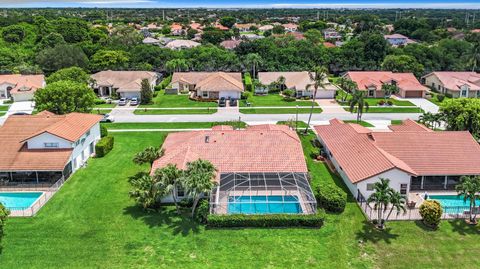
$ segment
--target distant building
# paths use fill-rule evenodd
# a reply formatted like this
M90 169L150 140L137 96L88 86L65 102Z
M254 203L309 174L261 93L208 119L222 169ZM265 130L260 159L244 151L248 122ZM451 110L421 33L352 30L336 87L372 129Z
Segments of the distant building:
M417 43L413 40L412 40L405 36L400 34L393 34L391 35L384 35L385 41L386 39L388 43L393 46L402 46L414 43Z
M213 72L175 72L172 77L171 86L177 92L193 92L192 97L196 99L212 99L227 98L240 99L241 95L244 90L241 73Z
M226 49L234 49L244 40L225 40L220 43L220 46Z
M188 49L196 47L202 45L199 43L194 41L188 40L173 40L166 44L165 47L174 50Z
M147 79L149 81L152 91L153 91L158 79L158 75L154 72L142 71L113 71L109 70L107 71L102 71L95 74L91 75L93 81L92 87L98 96L110 96L115 93L120 95L120 97L131 99L132 98L141 98L141 83L143 79Z
M328 28L324 30L323 29L324 39L329 40L335 39L338 40L342 38L342 37L335 29L331 28Z
M293 23L289 23L281 25L284 27L287 32L294 32L298 31L298 25Z
M424 84L439 92L452 95L452 97L456 98L461 97L465 97L480 98L480 74L473 72L464 72L443 71L439 72L433 72L426 75L421 78Z
M28 101L33 100L33 95L38 89L46 86L44 78L44 75L29 75L12 74L8 75L0 75L0 99L9 99L11 98L15 101Z

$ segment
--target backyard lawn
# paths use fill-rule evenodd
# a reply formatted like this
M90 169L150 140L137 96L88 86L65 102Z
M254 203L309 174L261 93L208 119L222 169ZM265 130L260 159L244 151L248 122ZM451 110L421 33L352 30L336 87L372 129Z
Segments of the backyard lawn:
M194 101L189 99L188 95L174 95L176 94L171 95L165 94L164 90L162 90L158 92L158 94L153 100L153 104L149 105L140 105L140 107L175 108L201 107L217 107L217 102L206 102Z
M268 94L266 95L253 95L248 98L248 103L249 101L251 107L265 107L276 106L280 107L291 106L295 107L296 106L311 106L312 102L311 100L307 100L293 101L289 102L284 100L283 97L278 94ZM240 107L247 107L246 100L239 100ZM314 103L315 106L318 106L318 103Z
M364 111L364 113L423 113L422 109L418 107L369 107L368 111ZM350 109L346 107L344 108L346 111L350 111ZM353 110L356 111L356 109Z
M375 126L369 123L364 121L360 121L358 122L355 120L344 120L345 123L353 123L358 124L364 127L373 127Z
M207 229L184 216L177 216L172 207L165 207L159 212L143 212L128 196L129 187L126 177L148 170L147 166L138 167L130 161L135 153L148 146L161 144L166 134L159 132L131 132L127 133L115 133L115 147L105 158L89 160L88 166L75 173L60 190L34 218L10 218L7 223L0 262L0 268L294 268L413 268L458 268L475 267L480 249L478 242L479 228L465 225L462 221L443 222L438 231L430 231L418 223L405 221L387 224L387 231L379 232L366 222L357 205L351 198L342 214L327 214L325 225L320 229ZM315 162L309 158L308 163L313 183L323 180L342 185L340 179L330 173L322 163ZM301 137L308 157L313 148L309 142L313 136Z

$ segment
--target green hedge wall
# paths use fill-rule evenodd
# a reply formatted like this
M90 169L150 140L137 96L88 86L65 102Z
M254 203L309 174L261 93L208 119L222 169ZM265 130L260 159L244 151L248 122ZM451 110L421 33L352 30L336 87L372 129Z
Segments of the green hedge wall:
M324 216L321 212L316 214L310 215L282 214L262 215L245 215L241 214L225 215L216 215L212 214L207 217L207 226L216 228L223 227L311 227L320 228L323 224Z
M244 77L245 89L246 91L251 92L253 91L253 86L252 79L249 73L247 73L249 72L245 73Z
M315 187L315 197L317 198L318 206L321 207L330 212L343 212L345 208L347 201L347 193L338 187L326 184L322 184Z
M100 157L99 158L103 157L110 152L113 147L114 143L114 137L112 136L106 136L102 138L101 138L99 142L95 145L96 157Z

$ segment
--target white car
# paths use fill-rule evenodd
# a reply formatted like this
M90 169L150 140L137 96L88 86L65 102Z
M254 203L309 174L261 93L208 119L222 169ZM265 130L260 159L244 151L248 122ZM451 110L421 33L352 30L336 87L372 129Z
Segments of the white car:
M119 102L118 100L118 105L121 106L125 106L127 103L128 102L126 98L120 98Z
M136 98L132 98L130 102L131 107L132 106L134 106L138 105L138 99Z
M113 116L109 114L104 114L102 120L101 118L100 122L110 123L115 121Z

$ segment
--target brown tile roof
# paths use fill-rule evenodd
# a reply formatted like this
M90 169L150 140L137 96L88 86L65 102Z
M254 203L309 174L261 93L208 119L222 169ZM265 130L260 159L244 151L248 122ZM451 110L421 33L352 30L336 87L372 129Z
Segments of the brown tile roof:
M195 89L205 91L244 91L241 73L212 72L175 72L172 77L172 83L179 82L195 85Z
M97 86L113 86L113 88L118 88L117 92L139 92L141 88L141 82L143 79L147 79L151 82L156 79L157 76L156 73L147 71L115 71L110 70L106 71L101 71L95 74L91 75L91 79L95 80Z
M0 75L0 84L8 83L13 85L11 92L13 94L21 92L30 91L35 91L40 88L44 87L45 85L44 75L27 75L13 74L8 75Z
M397 81L397 86L401 89L405 91L426 91L429 89L420 84L420 83L412 73L395 73L388 71L348 71L344 76L348 78L357 83L358 89L361 90L366 90L372 86L379 90L380 90L383 83L389 83L393 80Z
M313 84L314 82L310 77L308 71L302 71L300 72L258 72L258 78L261 83L265 85L269 85L273 82L277 81L280 76L284 77L287 88L294 88L298 90L305 90L308 84ZM326 90L337 90L337 88L326 79L325 84L326 82Z
M423 77L427 77L433 75L437 77L441 82L445 88L455 91L460 91L461 86L465 85L469 86L471 90L480 90L480 74L473 72L460 72L443 71L439 72L433 72Z
M330 125L315 126L315 130L320 138L326 145L352 183L356 183L395 168L402 170L411 175L480 175L480 146L468 132L453 132L449 131L439 132L426 131L422 126L413 127L414 121L405 121L403 127L398 125L392 128L393 132L358 132L350 125L335 119L330 121Z
M221 46L226 49L233 49L237 47L243 40L225 40L220 43L220 47Z
M0 171L14 171L18 170L43 171L54 171L63 170L71 155L73 148L63 149L27 149L25 140L42 133L47 132L73 142L82 136L87 130L100 121L101 116L92 114L87 114L73 113L65 115L55 115L49 112L41 112L36 115L10 115L0 129L0 147L2 151L0 155Z
M171 41L164 46L167 48L173 49L186 48L191 48L196 47L201 45L200 43L193 41L189 40L185 40L177 39L179 40L175 40Z
M392 125L388 126L389 129L395 132L423 132L421 131L428 132L432 132L434 131L421 124L416 123L416 122L410 119L409 119L402 121L402 124L396 125Z
M162 146L165 152L164 156L155 161L152 168L152 172L169 164L174 164L181 169L185 169L187 163L201 158L211 161L217 169L219 174L229 172L308 172L301 144L297 134L286 126L261 125L241 130L224 129L216 128L210 131L199 131L172 133L168 135ZM208 136L208 143L205 141Z

